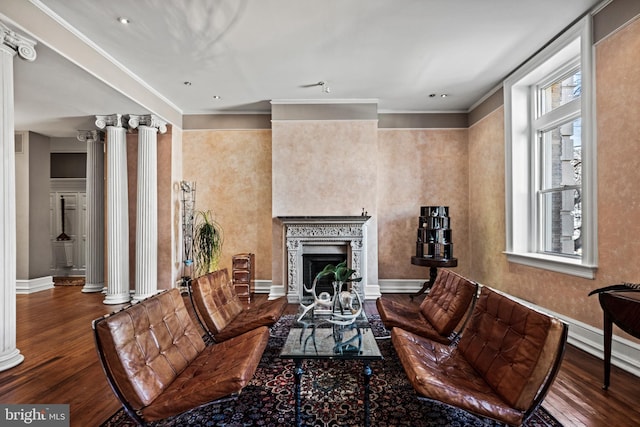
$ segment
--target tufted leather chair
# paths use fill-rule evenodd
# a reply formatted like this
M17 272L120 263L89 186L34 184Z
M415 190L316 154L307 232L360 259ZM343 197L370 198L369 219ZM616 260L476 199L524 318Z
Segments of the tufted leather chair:
M478 415L490 418L511 425L521 425L539 406L556 376L563 356L567 335L567 325L558 319L530 308L490 288L483 286L468 325L465 329L457 346L447 346L399 328L392 329L392 342L407 375L416 392L421 396L455 406Z
M269 338L268 328L262 327L223 343L206 346L187 310L182 297L176 288L156 295L113 314L105 316L93 322L94 334L99 357L108 380L114 392L129 415L140 424L166 418L239 392L253 377Z
M216 342L220 342L261 326L271 326L280 318L288 303L286 298L282 297L272 300L265 301L259 304L253 304L249 308L245 308L235 291L233 284L229 277L227 269L221 269L194 279L191 284L193 302L201 319Z
M433 285L421 304L407 304L379 297L376 301L378 311L384 324L387 329L398 327L444 344L449 344L455 336L454 331L469 311L477 292L477 284L447 269L440 269Z

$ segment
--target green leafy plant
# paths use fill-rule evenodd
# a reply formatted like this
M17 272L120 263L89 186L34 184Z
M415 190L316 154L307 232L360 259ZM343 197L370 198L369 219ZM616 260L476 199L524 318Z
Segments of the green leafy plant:
M198 211L196 215L196 224L194 234L194 242L195 270L198 275L203 275L217 270L222 252L222 247L224 239L223 232L220 224L213 219L212 211L208 210L206 211Z
M347 267L346 260L334 266L331 264L327 264L322 271L317 274L316 279L317 280L327 276L333 276L333 280L340 282L360 282L362 279L362 277L351 277L357 271Z

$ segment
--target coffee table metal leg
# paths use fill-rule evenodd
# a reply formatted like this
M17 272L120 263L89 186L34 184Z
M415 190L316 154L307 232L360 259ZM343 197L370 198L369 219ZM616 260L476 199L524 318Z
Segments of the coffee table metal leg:
M302 426L301 415L301 378L304 371L302 367L302 360L296 360L295 363L294 375L295 381L295 389L294 387L295 395L295 410L296 426Z
M370 419L369 421L370 415L369 401L370 389L370 379L372 375L372 370L368 362L365 362L363 371L364 383L364 427L370 427Z

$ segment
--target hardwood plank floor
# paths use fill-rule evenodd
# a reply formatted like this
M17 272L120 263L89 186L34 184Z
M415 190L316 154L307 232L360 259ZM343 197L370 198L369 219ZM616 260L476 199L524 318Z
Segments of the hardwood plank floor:
M17 347L25 357L25 361L16 367L0 373L0 403L65 403L71 406L71 426L84 427L98 426L120 407L105 379L95 351L90 321L122 306L104 306L102 294L82 294L80 286L57 286L53 289L17 297ZM637 404L640 393L640 378L614 367L611 376L611 388L607 391L602 390L602 361L569 345L560 373L542 405L565 426L603 427L608 426L640 426L640 409ZM368 313L376 313L375 301L366 301L365 308ZM408 295L384 295L399 301L409 301ZM293 305L287 309L287 313L296 313L297 307ZM257 295L254 301L266 300L267 295ZM421 300L416 298L415 305Z

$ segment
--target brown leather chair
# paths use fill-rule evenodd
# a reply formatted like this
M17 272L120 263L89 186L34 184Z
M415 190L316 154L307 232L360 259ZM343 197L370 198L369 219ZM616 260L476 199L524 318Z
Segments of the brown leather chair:
M105 316L93 322L95 341L102 366L113 391L120 400L127 414L140 425L173 416L199 406L237 394L253 378L269 338L269 331L267 327L258 328L222 343L206 346L184 303L183 298L177 288L153 296L113 314Z
M378 311L384 324L387 329L398 327L441 343L450 344L457 334L453 332L458 327L466 314L470 313L470 309L477 293L477 284L447 269L440 269L436 278L429 292L420 305L415 304L407 304L380 297L376 301Z
M469 323L465 329L457 346L448 346L398 328L391 330L392 342L409 380L419 396L439 401L481 416L486 417L511 425L521 425L536 409L541 403L559 370L567 337L567 325L558 319L530 308L502 294L483 286Z
M246 308L240 300L230 279L226 268L202 276L192 281L191 288L193 302L200 318L215 341L220 342L261 326L271 326L280 318L288 303L286 297L282 297L272 300L268 300L258 304L254 304Z

